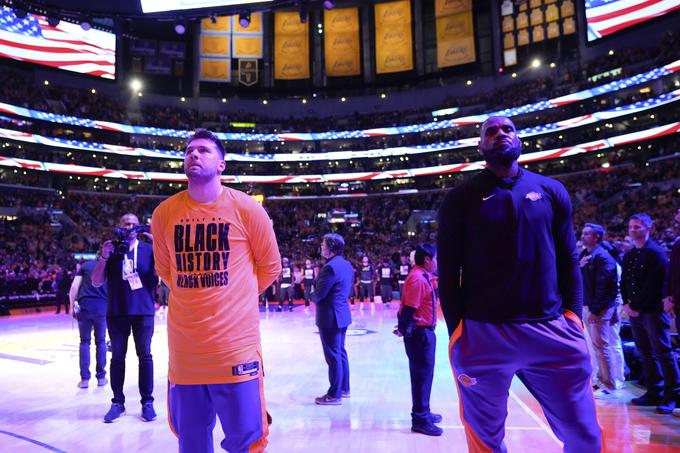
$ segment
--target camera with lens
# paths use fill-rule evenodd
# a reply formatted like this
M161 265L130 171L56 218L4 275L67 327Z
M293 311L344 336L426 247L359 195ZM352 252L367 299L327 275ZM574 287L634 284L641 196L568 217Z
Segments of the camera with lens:
M131 228L118 227L114 227L113 231L115 238L112 242L114 247L114 254L120 255L124 255L128 252L129 246L128 244L131 238L133 233L137 233L138 236L141 233L150 233L150 227L147 223L143 225L137 225Z

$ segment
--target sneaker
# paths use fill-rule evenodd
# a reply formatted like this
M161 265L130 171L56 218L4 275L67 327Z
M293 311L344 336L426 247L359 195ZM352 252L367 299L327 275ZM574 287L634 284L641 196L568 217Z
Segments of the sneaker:
M292 312L293 311L293 307L291 304L289 307L289 311Z
M672 415L680 418L680 407L676 407L672 412Z
M669 401L664 401L659 405L656 408L656 412L660 414L672 414L676 407L676 402L673 400Z
M342 405L341 398L334 398L326 394L322 396L315 398L315 403L318 405Z
M661 398L657 395L653 395L648 392L640 396L631 400L631 404L638 406L656 406L662 403Z
M142 405L142 407L141 418L145 421L147 422L155 420L157 417L157 415L154 409L152 402L147 402Z
M281 312L282 310L282 306L279 305L277 308L277 312Z
M609 389L605 388L601 388L593 392L594 398L597 399L602 399L600 400L616 398L617 396L614 390Z
M342 391L341 394L341 398L350 398L351 395L349 391Z
M77 386L78 388L85 389L89 387L89 380L83 379L77 384Z
M443 431L440 427L437 426L432 423L420 423L416 424L412 424L411 431L423 434L430 436L438 436L442 435Z
M104 423L112 423L117 421L121 416L125 414L125 409L124 404L118 403L112 403L111 408L104 417Z
M104 386L108 384L108 379L104 377L102 377L97 379L97 383L98 387L100 387Z
M440 423L442 420L442 416L439 414L434 413L430 413L430 419L432 422L433 423Z

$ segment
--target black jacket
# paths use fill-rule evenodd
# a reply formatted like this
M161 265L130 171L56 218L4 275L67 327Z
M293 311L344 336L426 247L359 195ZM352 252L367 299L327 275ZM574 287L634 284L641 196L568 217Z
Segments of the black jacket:
M665 285L668 268L668 261L665 251L650 238L641 249L634 248L623 256L623 269L621 281L621 288L624 304L629 304L630 308L639 312L660 312L663 308L662 298L665 293Z
M583 304L589 308L590 312L596 315L600 315L604 310L615 306L618 289L616 263L614 259L601 245L597 245L590 254L587 250L582 251L581 258L585 257L589 255L590 259L586 265L581 268L583 284Z

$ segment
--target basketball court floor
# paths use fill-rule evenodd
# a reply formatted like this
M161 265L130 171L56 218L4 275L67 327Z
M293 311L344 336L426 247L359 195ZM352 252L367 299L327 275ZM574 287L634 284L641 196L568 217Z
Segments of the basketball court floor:
M397 316L394 302L391 309L378 304L353 309L354 322L346 336L351 372L351 397L340 406L316 406L313 399L325 393L328 385L327 370L314 321L314 309L297 305L293 312L262 312L261 317L267 407L273 418L267 451L271 453L428 452L467 452L463 427L459 416L457 396L447 354L448 337L443 321L437 327L437 359L431 401L432 411L443 414L442 437L430 437L410 432L410 393L408 368L402 340L391 333ZM159 418L147 424L141 420L137 376L137 361L133 345L129 346L125 389L127 414L114 424L104 424L101 419L110 406L111 391L109 387L97 387L93 377L89 389L78 389L78 329L71 317L51 311L0 318L0 452L106 452L177 452L177 443L167 424L167 333L165 316L157 315L152 347L155 369L155 405ZM607 437L607 452L680 452L680 418L655 414L653 408L631 407L626 401L644 391L629 383L617 400L598 401L598 415ZM561 444L552 434L538 405L518 380L511 388L506 429L506 442L509 452L548 453L561 451ZM218 422L215 431L215 451L221 451L222 432Z

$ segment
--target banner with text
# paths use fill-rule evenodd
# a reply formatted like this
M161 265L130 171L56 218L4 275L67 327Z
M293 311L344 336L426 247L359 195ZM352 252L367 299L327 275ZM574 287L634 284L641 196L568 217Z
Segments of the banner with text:
M275 68L274 73L275 79L284 80L309 79L310 75L309 50L309 28L307 22L301 23L299 14L296 10L295 12L275 12L274 43L274 64Z
M355 76L361 74L360 59L359 17L358 8L340 8L329 10L324 10L324 28L325 68L327 76Z
M379 74L413 70L413 59L410 0L401 0L393 2L375 4L375 33L376 71Z
M471 0L435 0L437 43L437 67L442 68L470 63L476 61L472 4Z

